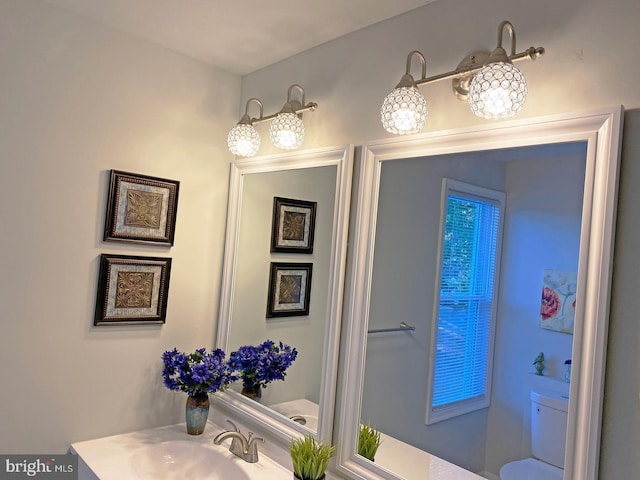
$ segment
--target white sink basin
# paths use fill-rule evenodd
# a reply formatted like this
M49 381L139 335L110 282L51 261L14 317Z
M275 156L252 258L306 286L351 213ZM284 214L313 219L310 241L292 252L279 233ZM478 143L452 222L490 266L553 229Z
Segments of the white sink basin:
M193 479L224 480L230 479L239 480L250 480L249 476L242 468L235 459L229 457L228 452L222 448L192 441L176 440L161 443L143 446L132 453L130 461L133 470L139 479L152 479L183 480L187 478ZM239 463L243 461L238 458Z
M162 427L71 444L70 452L79 455L79 480L247 480L251 479L270 480L290 479L294 476L289 470L264 454L259 445L259 462L250 464L228 451L231 440L226 440L220 445L213 445L213 438L224 430L216 424L209 422L203 435L197 436L188 435L184 424Z
M303 417L305 421L304 426L313 432L317 432L318 426L318 420L319 406L316 404L306 399L299 399L270 405L271 408L281 414L290 418L297 416Z

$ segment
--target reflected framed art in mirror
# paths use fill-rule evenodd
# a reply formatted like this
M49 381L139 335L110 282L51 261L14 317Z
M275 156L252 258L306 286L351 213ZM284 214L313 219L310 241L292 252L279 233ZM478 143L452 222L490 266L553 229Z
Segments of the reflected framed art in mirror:
M295 348L298 354L282 380L270 381L257 400L243 395L241 381L216 397L215 401L284 440L309 433L322 440L330 441L332 436L342 310L353 159L353 146L341 146L255 158L237 160L231 164L230 185L221 301L216 345L230 354L243 346L260 344L268 340ZM288 215L274 215L274 207L281 204ZM273 238L280 239L280 248L272 248Z

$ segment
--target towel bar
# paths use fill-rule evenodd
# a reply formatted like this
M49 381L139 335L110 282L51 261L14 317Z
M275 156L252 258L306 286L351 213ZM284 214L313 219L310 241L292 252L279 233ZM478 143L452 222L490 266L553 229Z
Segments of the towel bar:
M399 327L390 328L382 329L376 329L368 330L368 334L377 333L395 332L398 331L414 331L416 327L406 324L405 322L401 322L399 326Z

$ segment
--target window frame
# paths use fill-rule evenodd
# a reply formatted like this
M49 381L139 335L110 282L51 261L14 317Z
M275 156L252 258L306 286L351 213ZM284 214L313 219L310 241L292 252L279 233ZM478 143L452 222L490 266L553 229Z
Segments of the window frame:
M431 332L431 344L429 357L429 369L427 377L427 401L425 423L430 425L468 413L486 408L490 406L496 324L501 259L506 201L506 193L448 178L443 178L441 192L440 217L435 285ZM444 238L449 197L452 193L474 200L484 200L499 205L499 217L496 242L495 261L489 324L489 334L487 356L487 362L485 366L485 390L482 395L455 402L446 406L434 408L433 405L436 357L437 349L439 319L444 248Z

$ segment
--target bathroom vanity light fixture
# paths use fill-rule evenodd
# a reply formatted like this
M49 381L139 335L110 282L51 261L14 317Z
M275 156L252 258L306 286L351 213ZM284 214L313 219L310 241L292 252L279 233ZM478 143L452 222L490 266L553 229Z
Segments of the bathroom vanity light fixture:
M287 100L284 106L278 113L266 116L263 115L263 103L256 98L251 98L247 101L244 114L236 126L232 128L228 135L227 141L230 152L243 157L250 157L256 154L260 145L260 136L254 125L271 120L269 132L272 143L277 148L288 150L293 150L300 147L304 138L304 125L302 121L302 112L313 111L317 108L317 104L312 102L305 103L305 91L300 85L294 84L288 88ZM253 118L248 114L249 106L253 102L259 105L259 117ZM300 100L292 99L292 93L294 89L300 91Z
M261 141L260 136L253 124L252 120L248 114L249 106L252 102L258 103L260 110L260 118L263 118L263 104L256 98L251 98L246 102L245 112L238 124L231 129L228 135L227 141L230 152L237 156L249 157L254 156L257 152L260 146Z
M415 134L423 128L427 113L426 101L418 89L419 86L441 80L452 79L453 93L461 100L468 102L471 110L478 116L489 119L507 118L516 115L523 107L527 93L526 79L513 62L525 59L535 60L544 54L544 47L530 47L521 53L516 53L516 39L514 27L509 21L502 21L498 28L498 45L492 52L481 51L470 54L462 60L455 70L426 78L426 60L423 54L418 51L411 51L407 58L406 72L397 86L384 100L381 110L381 121L386 131L396 134ZM410 72L413 57L418 57L422 66L422 76L416 81ZM509 56L501 45L505 28L509 34L511 42L511 50Z

